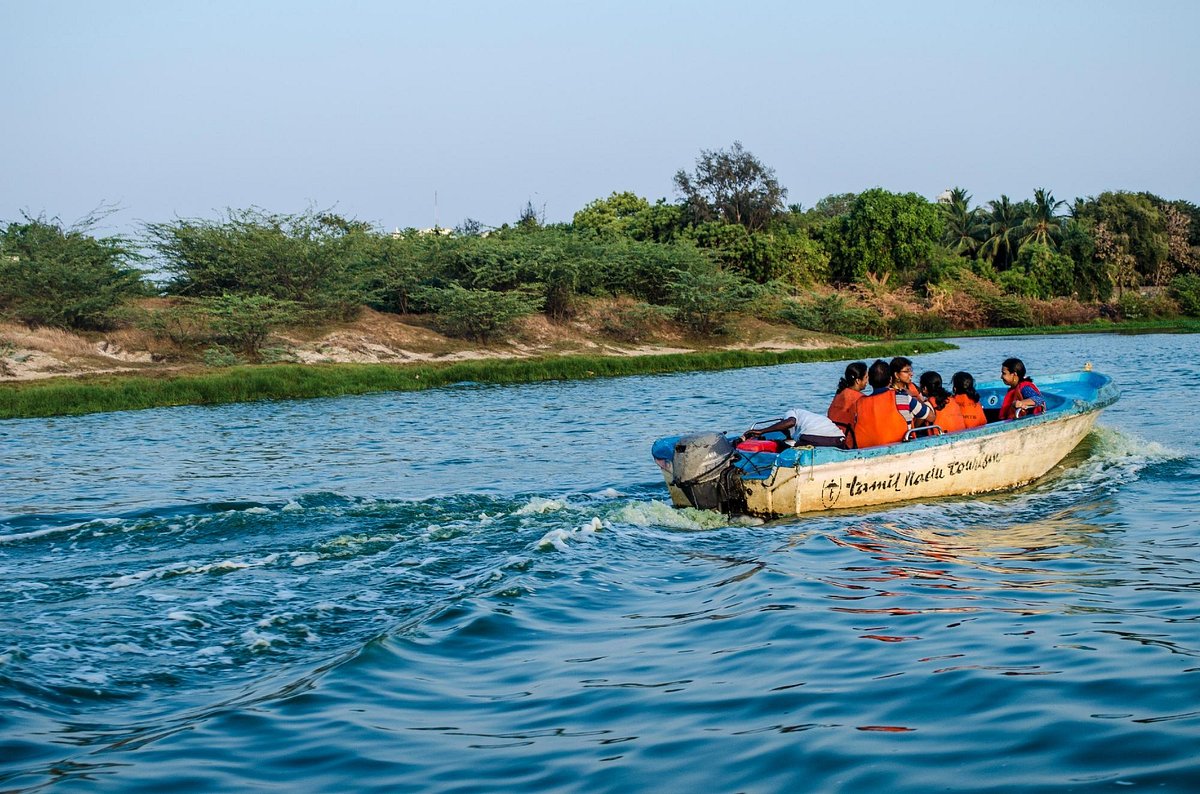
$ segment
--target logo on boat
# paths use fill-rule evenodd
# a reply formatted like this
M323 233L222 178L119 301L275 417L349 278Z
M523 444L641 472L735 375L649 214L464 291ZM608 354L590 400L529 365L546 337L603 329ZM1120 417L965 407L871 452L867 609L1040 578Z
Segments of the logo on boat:
M831 508L837 502L840 497L842 488L842 483L840 478L831 479L824 484L821 491L822 503L825 508Z

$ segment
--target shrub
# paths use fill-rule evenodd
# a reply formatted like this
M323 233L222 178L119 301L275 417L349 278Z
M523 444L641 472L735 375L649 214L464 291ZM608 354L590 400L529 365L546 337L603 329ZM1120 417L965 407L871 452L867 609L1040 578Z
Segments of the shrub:
M1090 323L1099 319L1100 314L1096 305L1086 304L1072 298L1060 297L1048 301L1038 300L1029 301L1034 324L1043 326L1056 325L1077 325Z
M205 350L203 358L204 365L210 367L228 367L235 366L242 363L241 359L232 351L227 347L223 345L213 345Z
M114 312L126 298L147 294L148 289L134 263L140 258L125 239L120 237L95 238L85 232L97 219L91 216L73 228L64 228L60 221L25 217L25 223L9 223L0 234L0 310L25 323L72 329L101 329L111 327L114 322Z
M670 286L670 303L675 319L690 330L703 335L710 335L724 331L728 320L757 296L756 286L737 276L718 269L696 271L686 270L676 270Z
M874 334L884 329L885 325L880 313L864 305L852 305L842 295L833 293L826 295L815 295L804 301L788 301L779 312L779 318L798 327L820 332L840 334Z
M1200 317L1200 275L1192 274L1183 274L1175 277L1170 284L1170 294L1179 305L1182 312L1188 316Z
M448 335L486 342L500 332L509 328L517 318L540 311L544 299L522 292L502 292L485 289L467 289L457 284L442 288L427 288L423 294L423 299L435 312L437 325Z
M146 225L150 244L162 260L162 269L172 277L166 288L169 294L193 297L219 297L225 295L258 295L293 302L330 317L348 318L368 297L359 272L364 260L370 258L367 244L370 230L363 224L312 210L297 214L269 214L257 209L227 211L226 218L216 221L188 220Z
M1033 316L1029 304L1026 300L1009 295L986 296L980 301L987 315L987 324L992 327L1003 328L1011 328L1028 327L1033 325Z
M257 358L264 343L274 329L297 322L300 317L299 307L296 303L259 295L228 295L207 299L199 303L199 311L208 322L212 338L221 344L230 346L250 357Z
M608 336L627 343L639 343L651 338L656 331L661 328L663 320L668 312L661 307L652 306L643 302L639 302L631 305L617 306L601 318L599 330Z

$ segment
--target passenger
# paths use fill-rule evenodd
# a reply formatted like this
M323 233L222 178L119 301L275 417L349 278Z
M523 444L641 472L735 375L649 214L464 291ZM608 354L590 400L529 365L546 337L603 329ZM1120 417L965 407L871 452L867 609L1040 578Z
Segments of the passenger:
M1023 362L1016 358L1008 358L1001 365L1001 379L1009 388L1004 398L999 415L1000 420L1013 419L1028 414L1036 415L1045 412L1045 400L1040 391L1028 376Z
M909 395L923 401L923 397L917 386L912 382L913 368L911 360L905 357L894 357L889 364L892 377L892 387L899 391L907 391Z
M935 371L926 371L920 377L920 387L923 394L936 409L937 425L945 433L957 432L967 428L961 410L951 394L945 390L940 374Z
M756 438L771 432L783 432L796 445L846 448L845 432L827 417L802 409L791 409L785 418L767 427L749 430L744 434L745 438Z
M934 410L905 391L898 391L892 387L893 382L892 371L888 362L877 359L868 369L868 378L873 390L872 394L857 401L854 406L850 435L851 444L858 449L889 444L902 441L913 427L914 420L928 420L933 418ZM911 366L907 366L907 375L911 381Z
M953 401L958 405L967 429L985 425L987 420L975 387L974 377L965 371L959 371L952 376L952 386L954 394Z
M888 364L892 375L892 388L897 394L897 405L912 427L919 427L933 424L935 420L935 411L920 390L913 382L913 363L905 357L896 357ZM909 408L904 398L916 401L917 405Z
M847 366L843 377L839 380L837 392L827 411L827 415L830 420L844 431L848 429L853 417L852 407L863 395L863 390L868 386L867 365L863 362L854 362Z

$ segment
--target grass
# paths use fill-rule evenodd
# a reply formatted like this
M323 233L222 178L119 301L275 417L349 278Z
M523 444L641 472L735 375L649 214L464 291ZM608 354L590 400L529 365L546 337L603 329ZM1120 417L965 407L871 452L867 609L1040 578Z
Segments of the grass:
M906 334L896 337L902 340L918 340L975 337L999 337L1003 336L1103 333L1133 334L1148 333L1200 333L1200 318L1166 318L1147 320L1125 320L1118 322L1107 320L1098 320L1090 323L1069 325L1036 326L1013 328L988 328L968 330L950 330L936 333L932 332ZM865 337L855 336L851 338L875 341L878 337Z
M184 373L175 372L152 375L111 375L59 378L0 385L0 419L43 417L185 405L214 405L250 401L325 397L386 391L417 391L461 383L504 384L727 369L809 362L885 358L900 354L917 355L951 349L955 346L937 340L891 342L861 346L779 351L716 351L629 357L605 356L561 356L525 359L484 359L447 364L405 365L357 364L302 365L292 364L244 366Z

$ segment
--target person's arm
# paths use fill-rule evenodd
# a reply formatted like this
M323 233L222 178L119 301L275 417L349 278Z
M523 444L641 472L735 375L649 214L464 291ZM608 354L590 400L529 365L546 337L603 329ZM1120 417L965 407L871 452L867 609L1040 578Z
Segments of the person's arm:
M748 430L743 434L745 438L753 438L761 436L771 432L784 432L786 436L788 430L795 426L796 422L795 417L787 417L765 428L753 429Z
M932 424L936 418L936 414L930 403L921 401L914 398L910 398L910 404L909 408L913 419L914 424L919 422L928 424Z
M1020 389L1020 398L1013 402L1014 407L1027 410L1045 406L1045 399L1032 388L1027 385L1022 385Z

